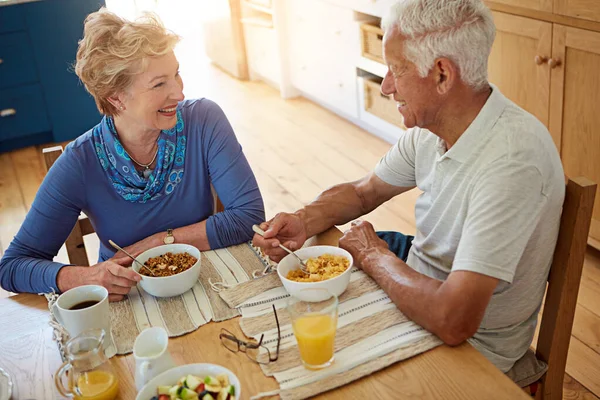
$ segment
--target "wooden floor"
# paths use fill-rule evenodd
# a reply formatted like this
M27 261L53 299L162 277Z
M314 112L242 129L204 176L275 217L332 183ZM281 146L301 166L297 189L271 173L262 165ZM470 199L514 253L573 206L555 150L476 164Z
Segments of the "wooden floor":
M280 211L293 211L314 198L319 192L336 183L359 178L371 170L390 145L324 109L304 99L282 100L277 91L261 83L237 81L214 67L203 67L203 73L183 74L188 97L209 97L221 106L229 118L257 177L265 202L268 218ZM588 248L583 274L571 343L564 389L565 399L598 399L600 395L600 252ZM0 155L0 253L4 251L24 219L44 175L39 145ZM409 233L414 233L414 202L419 193L412 191L387 203L366 217L379 230L397 230ZM90 257L97 257L97 239L92 238L88 241ZM56 259L67 261L63 248ZM0 290L0 297L10 295Z

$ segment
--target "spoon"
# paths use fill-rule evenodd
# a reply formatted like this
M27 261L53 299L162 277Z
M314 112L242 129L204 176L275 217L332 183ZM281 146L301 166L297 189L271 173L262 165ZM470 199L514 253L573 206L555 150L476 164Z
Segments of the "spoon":
M278 246L290 254L297 258L300 263L300 268L302 272L306 274L310 274L310 272L308 272L308 268L304 261L294 252L289 249L281 244ZM258 225L253 225L252 227L253 231L263 237L264 237L265 233L265 231L261 229Z
M109 238L109 242L116 250L121 251L124 253L133 260L141 267L139 269L144 268L150 272L153 276L156 276L154 272L154 271L147 267L142 263L125 250L121 247L111 240Z

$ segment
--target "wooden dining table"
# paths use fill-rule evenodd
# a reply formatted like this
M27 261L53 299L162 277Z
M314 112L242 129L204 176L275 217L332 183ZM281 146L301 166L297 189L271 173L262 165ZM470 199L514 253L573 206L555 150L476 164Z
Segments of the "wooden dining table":
M393 365L342 387L319 395L316 399L405 399L526 399L531 398L467 342L455 347L444 345ZM55 373L62 363L56 343L52 338L52 328L48 325L49 313L47 302L43 296L31 294L21 294L0 300L0 366L11 374L14 382L13 399L47 399L60 398L53 381ZM211 363L223 365L237 375L241 382L243 399L248 399L252 395L276 389L278 385L274 378L266 377L258 366L243 354L230 352L221 345L218 336L222 327L241 335L238 317L224 322L211 322L186 335L170 339L168 348L175 362L180 365L191 363ZM119 399L134 399L137 394L134 381L135 363L132 353L124 356L115 356L110 361L119 378L120 386ZM333 228L309 240L309 245L320 244L337 244L342 232Z

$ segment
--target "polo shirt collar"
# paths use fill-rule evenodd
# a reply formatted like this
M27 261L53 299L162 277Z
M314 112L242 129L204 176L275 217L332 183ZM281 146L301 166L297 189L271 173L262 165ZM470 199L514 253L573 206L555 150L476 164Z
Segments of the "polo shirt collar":
M509 100L501 93L495 85L490 84L492 91L486 102L480 111L477 116L453 146L446 152L446 144L441 138L437 137L437 150L442 157L450 158L459 162L465 162L474 149L483 141L487 141L487 135L503 112Z

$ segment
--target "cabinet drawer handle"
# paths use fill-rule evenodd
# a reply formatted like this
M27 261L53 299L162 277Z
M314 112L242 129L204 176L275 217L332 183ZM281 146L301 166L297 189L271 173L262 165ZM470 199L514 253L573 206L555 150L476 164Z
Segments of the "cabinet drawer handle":
M550 68L553 69L561 65L562 63L562 61L558 58L550 58L547 62Z
M549 59L545 56L536 55L535 58L535 62L537 65L541 65L546 63L548 60Z
M4 109L0 110L0 117L7 117L11 116L16 115L16 110L13 108L7 108L9 109Z

